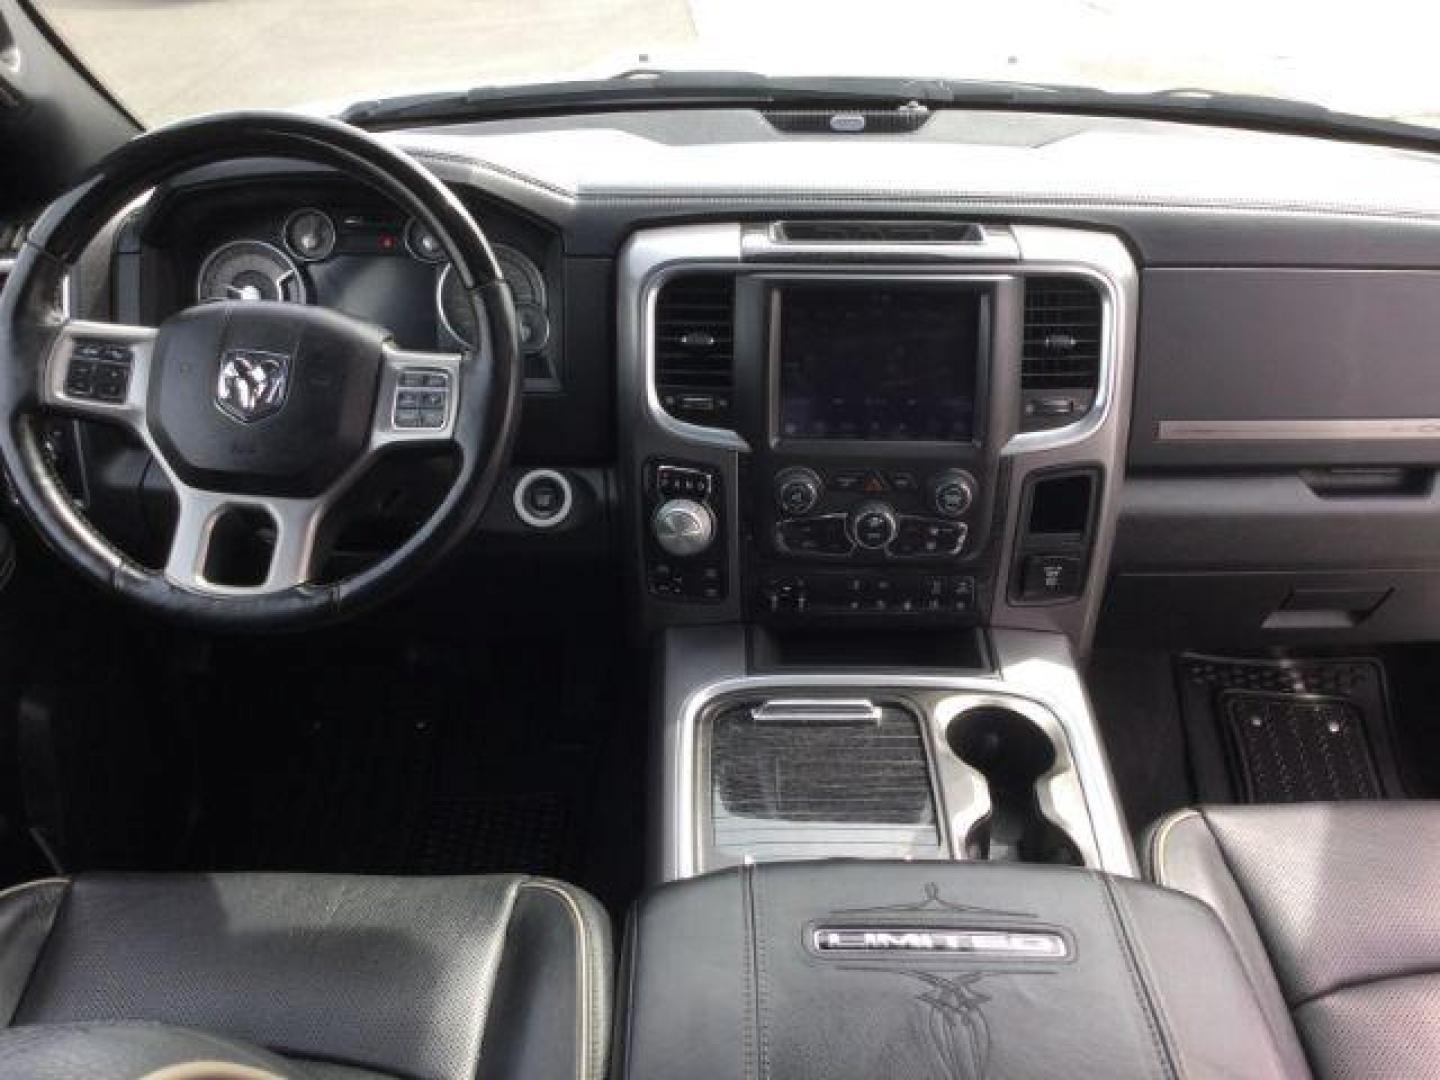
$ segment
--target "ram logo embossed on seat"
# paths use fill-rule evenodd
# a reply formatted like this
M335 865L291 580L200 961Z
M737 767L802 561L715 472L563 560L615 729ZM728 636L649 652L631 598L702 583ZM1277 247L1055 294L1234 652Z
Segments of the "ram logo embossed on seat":
M246 349L227 351L221 359L215 394L216 405L230 417L242 423L250 423L276 414L282 407L288 387L291 358L288 354Z

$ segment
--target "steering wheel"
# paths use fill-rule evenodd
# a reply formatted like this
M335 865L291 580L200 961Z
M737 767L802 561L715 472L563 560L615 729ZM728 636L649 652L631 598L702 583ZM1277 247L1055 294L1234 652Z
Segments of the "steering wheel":
M404 154L343 123L283 113L248 112L210 116L159 128L121 147L43 214L17 257L0 306L0 455L15 499L51 548L86 577L148 610L221 628L292 628L353 614L408 584L469 532L484 509L508 457L518 417L521 374L514 304L494 256L472 216L446 186ZM156 328L70 319L61 300L65 276L90 238L123 207L161 181L198 166L241 157L281 157L319 164L372 186L439 239L476 315L477 344L462 354L400 349L384 330L327 309L267 301L214 302L181 310ZM39 416L47 411L124 425L150 450L177 494L177 520L163 569L142 567L113 546L75 506L42 447ZM451 447L459 461L450 487L434 511L408 541L362 571L334 583L315 584L328 518L338 501L382 454L415 446ZM212 570L217 531L231 514L268 516L275 538L262 582L222 585Z

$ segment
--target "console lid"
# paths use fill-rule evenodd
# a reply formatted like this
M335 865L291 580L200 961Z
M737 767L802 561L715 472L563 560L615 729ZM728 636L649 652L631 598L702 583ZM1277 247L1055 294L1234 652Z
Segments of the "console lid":
M1101 1076L1112 1078L1292 1077L1307 1074L1292 1032L1269 1029L1226 934L1208 908L1178 893L1078 869L846 862L753 865L663 886L644 897L633 912L627 938L615 1075L626 1080L876 1080L971 1080Z

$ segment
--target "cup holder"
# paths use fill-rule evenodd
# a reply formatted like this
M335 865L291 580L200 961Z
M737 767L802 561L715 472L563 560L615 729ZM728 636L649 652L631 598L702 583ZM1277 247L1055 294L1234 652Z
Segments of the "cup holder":
M1056 750L1050 736L1031 718L1004 706L987 705L969 709L955 716L946 727L946 742L955 756L981 774L988 787L991 806L990 813L971 828L963 843L967 859L1072 865L1083 865L1083 856L1068 834L1043 813L1036 786L1056 765Z

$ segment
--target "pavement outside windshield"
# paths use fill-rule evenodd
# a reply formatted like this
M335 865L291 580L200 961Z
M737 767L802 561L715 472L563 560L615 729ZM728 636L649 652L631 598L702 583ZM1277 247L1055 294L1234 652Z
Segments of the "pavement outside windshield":
M791 72L968 76L1144 89L1205 87L1298 97L1373 115L1398 116L1440 124L1440 86L1433 63L1434 43L1440 35L1440 5L1431 0L1201 0L913 0L889 5L871 0L77 0L37 0L38 5L85 60L147 124L225 108L330 104L416 89L467 87L493 80L607 71L648 64Z

